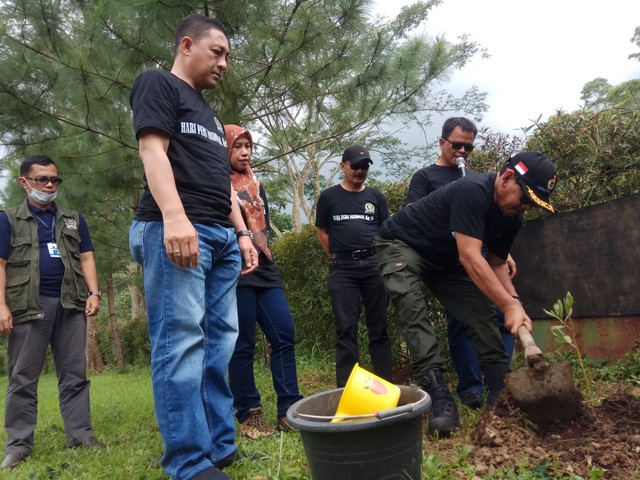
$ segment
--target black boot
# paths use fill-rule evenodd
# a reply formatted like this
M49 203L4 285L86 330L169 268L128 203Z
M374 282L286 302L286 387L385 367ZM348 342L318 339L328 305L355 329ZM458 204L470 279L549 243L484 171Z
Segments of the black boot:
M429 394L432 400L432 404L428 414L428 431L431 436L447 437L454 431L460 427L457 407L453 398L443 378L441 370L429 370L422 380L421 384L421 388Z
M481 369L484 376L484 383L487 390L487 404L490 406L495 406L498 402L501 393L505 386L505 377L509 369L508 363L504 362L492 362L490 363L484 363L481 365Z

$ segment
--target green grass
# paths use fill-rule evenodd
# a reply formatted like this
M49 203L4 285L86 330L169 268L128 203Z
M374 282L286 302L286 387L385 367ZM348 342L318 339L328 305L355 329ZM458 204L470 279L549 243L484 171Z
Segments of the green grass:
M10 472L2 471L0 479L149 479L165 479L159 460L163 450L154 414L149 370L137 370L121 374L111 372L91 375L91 397L92 419L96 436L108 444L107 449L67 449L57 398L57 380L54 374L43 374L40 379L38 396L39 402L38 423L35 434L35 446L32 454L22 466ZM0 389L5 393L7 381L5 376L0 383ZM1 439L3 446L7 436L3 428ZM2 402L2 414L4 414L4 402Z
M66 449L65 437L57 399L57 379L53 373L43 374L40 379L38 396L39 400L38 424L35 433L35 447L28 460L13 471L0 471L0 479L24 480L65 479L126 479L145 480L166 479L160 463L163 447L154 414L150 374L148 369L136 369L121 373L111 371L90 375L92 417L95 435L109 446L105 449ZM305 456L298 432L290 432L254 442L239 438L238 443L241 449L250 453L259 451L270 456L267 460L235 464L226 471L237 479L251 479L255 477L266 479L308 479ZM299 364L302 392L306 395L331 388L335 373L329 366L323 367L301 360ZM268 371L257 364L257 379L263 398L266 419L276 425L275 396ZM0 392L6 392L7 379L5 375L0 380ZM5 443L7 434L1 429L0 442ZM0 414L4 417L4 398L0 403Z
M93 423L96 436L108 445L106 449L68 449L65 445L65 437L58 407L56 377L51 373L41 375L39 389L39 411L34 450L28 460L13 471L0 471L0 480L91 479L144 480L167 479L160 464L163 447L154 414L149 369L139 368L120 373L111 371L91 375L91 398ZM310 480L306 458L299 433L295 431L255 441L238 438L239 448L249 453L261 452L269 456L266 460L236 463L226 471L238 480ZM454 459L440 457L433 443L427 443L423 463L423 479L448 480L474 477L475 471L468 461L469 448L463 445ZM332 361L325 359L298 356L298 365L301 393L307 395L332 389L335 381ZM276 400L269 371L257 359L256 364L256 380L261 393L266 419L275 426L276 420ZM533 468L522 467L517 474L513 471L498 472L486 478L499 479L554 479L567 478L546 473L542 476ZM462 407L460 411L462 425L473 425L478 421L479 413ZM6 376L0 378L0 391L5 392L7 381ZM4 445L6 434L1 428L0 441ZM4 401L0 401L0 414L4 415Z

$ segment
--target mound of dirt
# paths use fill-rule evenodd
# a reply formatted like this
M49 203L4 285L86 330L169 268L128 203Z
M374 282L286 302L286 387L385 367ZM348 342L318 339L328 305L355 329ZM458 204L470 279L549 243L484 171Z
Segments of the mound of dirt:
M597 408L582 402L578 417L571 420L549 424L542 427L532 424L516 409L510 406L508 398L494 409L487 409L471 434L472 448L469 462L474 465L478 476L506 467L511 468L523 463L533 467L546 460L549 465L555 465L564 472L576 474L589 479L588 472L593 469L605 470L605 479L636 479L640 473L640 398L628 392L620 392L607 397Z
M475 467L477 480L500 469L517 469L519 465L527 465L530 469L546 462L558 472L572 473L588 479L590 470L604 470L603 480L640 480L640 389L635 388L632 392L622 391L608 395L598 407L582 402L578 416L571 420L540 426L533 424L516 408L511 406L506 394L496 408L486 409L470 432L465 429L450 438L434 441L425 436L425 451L435 451L446 461L455 463L463 447L470 448L469 463ZM394 378L409 382L412 378L410 365L404 364L394 371ZM461 473L461 478L467 478L468 473ZM469 414L462 408L461 415Z

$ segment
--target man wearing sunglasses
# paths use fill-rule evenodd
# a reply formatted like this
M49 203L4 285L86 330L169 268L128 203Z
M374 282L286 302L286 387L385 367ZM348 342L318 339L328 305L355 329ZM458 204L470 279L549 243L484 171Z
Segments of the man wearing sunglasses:
M539 151L525 151L511 158L499 173L487 173L470 175L442 187L404 208L382 225L375 240L378 259L386 287L403 327L404 336L411 355L412 367L417 382L432 398L428 429L431 435L446 436L459 428L457 408L443 377L445 367L433 329L429 321L424 293L427 288L453 316L463 323L476 349L488 394L487 404L497 404L508 369L508 358L495 319L496 306L504 313L506 327L514 336L521 325L532 331L532 323L520 303L505 262L522 222L522 214L534 205L553 212L549 197L556 185L556 171L551 161Z
M472 121L464 117L451 117L444 122L439 143L441 152L436 162L417 171L410 181L406 203L409 204L447 184L460 179L466 172L474 173L468 169L460 170L460 157L464 164L474 147L473 143L477 134L477 127ZM447 311L447 335L452 362L457 375L458 382L456 390L462 404L477 409L482 406L484 388L482 375L475 350L463 325ZM496 317L507 355L511 359L516 339L504 327L504 318L501 311L497 310ZM512 279L516 273L516 265L509 254L507 263Z
M477 126L470 120L463 117L451 117L444 122L439 143L441 152L436 162L417 171L413 176L410 182L406 203L412 203L427 195L438 188L461 178L462 174L457 162L457 158L463 158L465 162L469 155L473 151L475 138L477 134Z
M392 352L387 330L387 296L380 274L373 245L373 238L382 222L388 218L388 208L386 200L379 190L364 185L371 162L368 150L360 145L353 145L344 151L340 167L344 177L341 183L323 191L318 201L315 224L320 244L329 256L329 271L328 284L336 325L336 382L338 387L344 387L355 364L359 362L357 335L361 302L364 306L369 339L369 349L374 374L391 381L392 371Z
M53 161L44 155L26 158L21 166L18 182L27 194L26 200L19 206L5 209L0 215L0 334L8 336L8 359L9 381L5 407L6 453L0 469L14 468L32 453L37 415L37 383L50 344L58 378L60 408L68 447L105 447L93 434L90 412L89 382L86 376L86 315L96 315L99 309L100 293L92 243L86 222L78 212L57 206L54 202L62 180Z

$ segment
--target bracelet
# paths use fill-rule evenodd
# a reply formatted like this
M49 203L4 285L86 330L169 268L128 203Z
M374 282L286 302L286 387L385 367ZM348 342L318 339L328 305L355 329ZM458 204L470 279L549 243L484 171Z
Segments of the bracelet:
M524 303L520 297L516 295L512 295L512 299L513 298L519 301L524 308Z
M252 233L250 230L241 230L237 232L236 233L237 238L239 238L242 236L248 236L252 241L254 237Z

